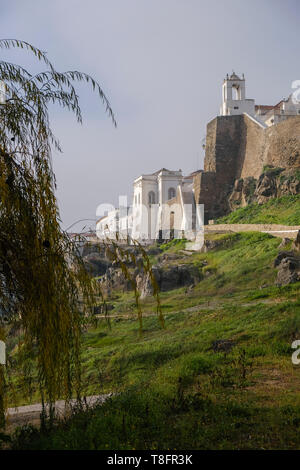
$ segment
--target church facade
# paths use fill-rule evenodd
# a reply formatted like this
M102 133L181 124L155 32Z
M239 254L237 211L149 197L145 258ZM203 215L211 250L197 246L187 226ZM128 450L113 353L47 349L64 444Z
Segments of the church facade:
M197 216L196 212L195 199L193 195L193 175L183 176L182 170L170 170L163 168L153 173L141 175L133 181L133 198L131 207L120 207L107 213L97 221L96 228L97 236L102 239L109 238L124 240L131 239L146 244L152 243L156 240L165 240L184 237L194 241ZM198 224L200 224L200 213L198 208Z

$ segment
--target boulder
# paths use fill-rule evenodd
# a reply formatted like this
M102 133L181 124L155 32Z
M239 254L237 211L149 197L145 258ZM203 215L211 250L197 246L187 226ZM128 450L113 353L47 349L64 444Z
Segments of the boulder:
M300 280L300 258L296 256L293 252L281 252L277 257L274 262L274 266L278 268L277 278L276 285L281 286L287 285L296 282Z
M200 251L200 252L205 253L206 253L214 249L215 249L225 243L224 242L222 239L213 240L205 239L202 247Z
M281 264L282 260L290 257L293 258L294 256L294 252L292 251L282 251L281 253L280 251L276 258L274 262L274 267L278 267Z

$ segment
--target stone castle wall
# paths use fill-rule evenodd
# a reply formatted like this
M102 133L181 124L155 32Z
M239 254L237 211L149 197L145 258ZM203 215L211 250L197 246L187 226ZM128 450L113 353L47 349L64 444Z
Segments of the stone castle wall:
M244 114L235 116L218 116L207 125L206 149L204 171L197 174L194 179L194 189L196 202L205 206L205 219L215 218L229 211L228 198L235 181L241 178L253 177L257 179L262 174L264 165L271 165L275 167L290 168L300 167L300 116L296 116L266 129Z
M295 168L300 167L300 116L295 116L276 125L268 128L265 132L266 139L264 153L264 164L269 164L276 167L291 168Z

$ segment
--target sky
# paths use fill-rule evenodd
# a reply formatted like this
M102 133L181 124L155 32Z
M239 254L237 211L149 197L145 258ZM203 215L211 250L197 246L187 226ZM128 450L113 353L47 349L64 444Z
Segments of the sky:
M118 124L115 129L96 95L88 87L78 86L84 121L82 125L78 125L73 115L56 107L49 110L52 126L62 145L63 153L54 152L53 159L58 188L57 195L63 228L79 231L93 226L98 204L118 204L118 195L127 195L130 202L133 180L142 174L153 172L163 167L173 170L182 169L184 175L203 167L204 152L202 146L207 123L219 113L222 82L227 73L246 74L246 97L255 99L257 104L274 104L291 93L291 82L300 79L299 52L300 0L74 0L0 0L0 38L20 38L47 52L48 57L59 71L80 70L93 76L100 84L111 104ZM34 70L44 70L43 64L36 64L25 51L12 50L8 52L1 51L1 59L17 63ZM82 219L93 219L89 221L74 223Z

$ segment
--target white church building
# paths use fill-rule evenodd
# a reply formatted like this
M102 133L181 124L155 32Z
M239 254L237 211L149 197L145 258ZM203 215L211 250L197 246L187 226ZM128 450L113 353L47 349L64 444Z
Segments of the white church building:
M163 168L153 173L141 175L133 181L133 199L131 207L120 207L109 212L98 220L96 224L96 235L101 239L109 238L123 240L131 239L136 240L144 244L152 243L156 240L167 240L171 238L186 238L194 241L196 224L203 225L201 209L196 208L193 192L193 176L183 176L182 170L174 171Z

